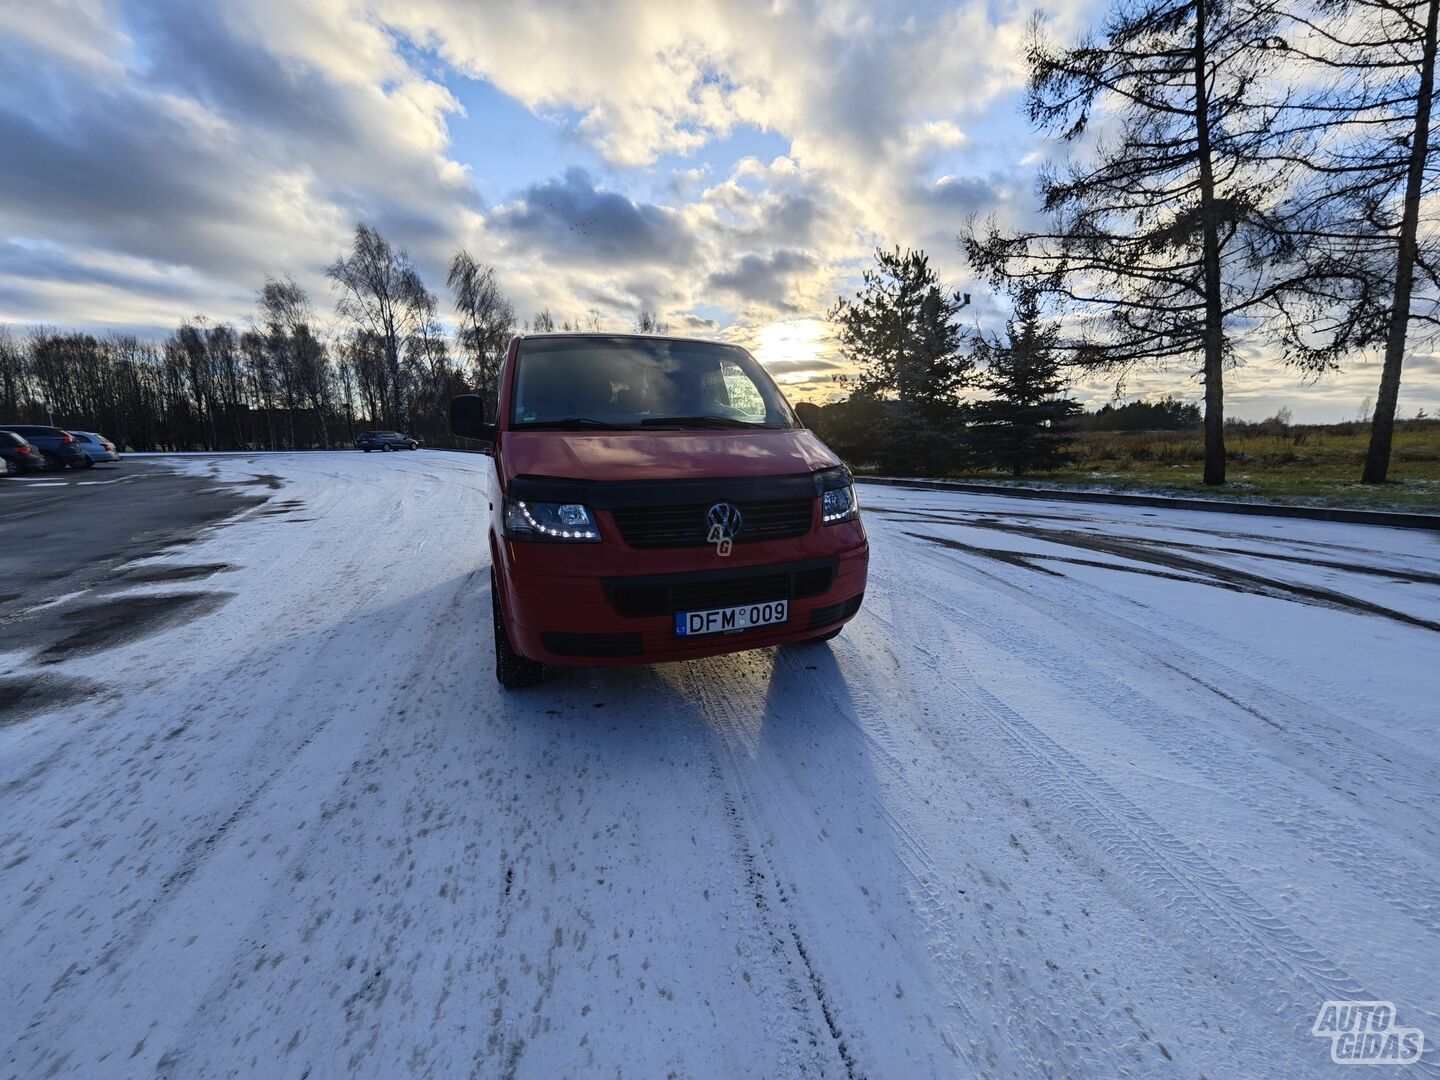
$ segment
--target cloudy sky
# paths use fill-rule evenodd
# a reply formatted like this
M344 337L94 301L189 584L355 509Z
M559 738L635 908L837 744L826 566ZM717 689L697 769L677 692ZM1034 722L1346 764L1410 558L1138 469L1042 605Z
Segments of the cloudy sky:
M265 273L292 273L327 311L333 300L321 273L362 219L411 251L433 289L441 287L448 255L461 245L494 264L523 319L546 307L560 320L594 311L617 330L652 308L675 330L743 342L801 395L823 400L842 367L823 316L838 293L851 291L875 244L925 247L947 281L976 297L967 318L996 323L996 303L968 275L954 238L971 211L1017 221L1031 210L1035 166L1051 151L1020 117L1018 46L1036 3L1008 0L881 4L871 2L484 0L5 0L0 5L0 324L130 329L158 336L187 315L244 320ZM1259 418L1288 403L1300 420L1353 418L1379 376L1373 360L1314 387L1256 357L1232 376L1226 395L1232 414ZM1440 357L1420 357L1410 366L1400 412L1440 411ZM1198 401L1200 389L1181 372L1131 378L1127 396L1168 391ZM1059 35L1092 18L1095 0L1048 0L1043 9ZM1076 388L1096 404L1114 387L1100 380Z

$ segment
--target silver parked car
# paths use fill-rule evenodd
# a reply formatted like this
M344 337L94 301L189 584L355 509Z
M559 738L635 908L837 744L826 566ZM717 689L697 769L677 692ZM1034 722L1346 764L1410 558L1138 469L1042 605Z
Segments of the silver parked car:
M122 460L115 445L105 437L97 433L68 429L79 447L89 458L92 463L101 463L118 462Z

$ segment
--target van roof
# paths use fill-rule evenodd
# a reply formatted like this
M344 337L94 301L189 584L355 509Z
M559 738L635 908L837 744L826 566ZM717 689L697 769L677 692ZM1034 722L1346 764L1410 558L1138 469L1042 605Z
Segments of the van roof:
M516 339L523 340L538 339L542 340L557 339L601 339L605 340L622 339L687 342L744 348L734 343L707 338L682 335L662 334L646 334L630 332L580 331L567 331L563 332L523 333L514 335Z

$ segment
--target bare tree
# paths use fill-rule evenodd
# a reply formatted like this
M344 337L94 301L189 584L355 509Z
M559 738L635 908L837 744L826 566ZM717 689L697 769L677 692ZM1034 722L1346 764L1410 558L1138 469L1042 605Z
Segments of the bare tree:
M274 376L274 382L284 404L288 447L297 447L295 416L302 399L299 366L295 345L299 329L310 324L313 318L313 310L307 292L288 275L281 277L267 276L258 296L260 319L265 328L266 341L270 354L269 366Z
M668 332L670 326L659 319L655 311L642 308L637 317L635 325L635 331L644 334L662 334Z
M274 410L276 387L272 350L265 334L257 329L246 330L240 337L239 346L245 360L245 377L247 394L253 407L262 411L265 417L267 441L266 448L273 450L277 448L274 420Z
M388 384L390 421L397 428L404 429L406 415L401 364L403 347L414 329L424 307L425 289L415 266L404 249L396 249L372 227L360 222L356 227L350 253L339 257L327 268L326 274L335 284L339 293L336 306L339 313L373 336L383 350Z
M296 384L313 415L319 444L322 449L329 449L328 429L326 419L330 409L332 382L327 350L323 342L317 338L308 323L301 323L296 329L292 342L295 365Z
M515 312L500 287L493 267L476 261L467 250L461 249L452 256L447 279L459 321L458 338L461 349L469 358L475 383L482 394L493 394L496 385L501 361L515 327Z
M215 449L218 442L215 419L215 379L211 356L207 347L205 319L198 315L194 321L184 320L171 338L175 355L182 360L194 410L203 425L202 437L205 449Z
M1026 55L1031 69L1028 109L1030 120L1074 148L1071 160L1042 174L1040 189L1052 229L1006 236L993 223L982 232L972 221L961 241L972 263L995 281L1042 287L1065 298L1079 311L1071 324L1089 328L1071 343L1076 364L1124 371L1136 365L1181 365L1197 369L1205 384L1205 483L1221 484L1225 478L1223 375L1234 354L1228 331L1263 318L1274 296L1304 279L1290 268L1289 240L1268 218L1285 191L1285 169L1276 120L1284 104L1265 100L1260 85L1275 55L1266 47L1279 21L1268 0L1120 0L1097 38L1088 36L1071 48L1054 48L1037 27ZM1092 120L1104 131L1090 139Z
M8 417L21 415L21 398L25 393L28 380L26 352L12 336L8 327L0 326L0 415Z
M1433 227L1422 228L1422 205L1440 193L1440 144L1431 138L1440 0L1322 0L1313 8L1298 8L1291 13L1292 31L1282 42L1287 54L1330 76L1315 95L1296 108L1306 128L1325 133L1318 152L1304 163L1311 175L1297 195L1299 227L1316 248L1328 288L1309 298L1308 310L1286 310L1289 351L1306 367L1324 371L1349 354L1377 346L1383 347L1383 364L1362 480L1370 484L1387 480L1404 357L1413 325L1419 324L1429 339L1440 329L1440 236Z
M244 379L242 355L234 328L225 322L209 328L206 333L205 346L209 359L219 411L228 421L229 433L232 448L244 449L247 439L241 425L241 409L244 398Z

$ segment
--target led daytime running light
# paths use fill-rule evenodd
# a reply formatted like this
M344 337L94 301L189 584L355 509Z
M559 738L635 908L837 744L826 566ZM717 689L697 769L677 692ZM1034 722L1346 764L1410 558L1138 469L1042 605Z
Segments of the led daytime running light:
M516 504L530 527L535 531L543 535L560 539L574 539L591 540L600 538L598 532L590 529L562 530L547 527L538 521L530 512L524 500L517 500Z

